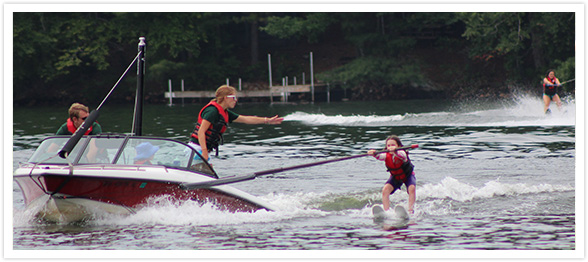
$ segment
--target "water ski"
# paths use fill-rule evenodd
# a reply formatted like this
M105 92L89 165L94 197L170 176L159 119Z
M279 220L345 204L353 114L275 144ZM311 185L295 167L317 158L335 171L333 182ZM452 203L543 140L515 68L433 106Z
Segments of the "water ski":
M384 210L382 205L375 205L372 208L372 212L375 220L376 219L384 219L386 216L386 211Z
M381 226L383 230L389 231L396 230L404 229L408 227L409 217L408 213L405 208L399 205L396 206L393 213L388 211L388 212L383 209L382 205L374 205L372 208L372 212L374 216L374 220L377 224Z
M395 212L396 214L400 219L407 220L409 219L409 217L408 213L405 208L399 205L398 204L395 208Z
M395 216L391 216L391 214L390 213L385 211L382 205L374 205L372 208L372 212L375 219L392 218L398 218L402 220L408 220L409 218L408 212L407 212L405 208L400 205L395 206L394 211Z

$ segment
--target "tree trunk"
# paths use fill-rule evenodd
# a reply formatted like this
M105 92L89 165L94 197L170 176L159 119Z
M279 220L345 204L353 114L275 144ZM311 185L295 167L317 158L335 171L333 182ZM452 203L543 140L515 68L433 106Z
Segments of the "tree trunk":
M258 32L259 34L258 27L258 22L254 20L251 24L251 65L256 65L259 61L259 41Z
M531 42L531 46L534 64L537 69L545 69L545 62L543 46L543 31L544 29L537 19L535 19L535 13L529 13L528 16L530 27Z

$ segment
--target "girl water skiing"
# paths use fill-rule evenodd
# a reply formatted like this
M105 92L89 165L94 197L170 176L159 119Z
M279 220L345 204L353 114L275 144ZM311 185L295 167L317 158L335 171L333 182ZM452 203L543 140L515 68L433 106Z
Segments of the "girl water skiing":
M557 104L557 108L561 110L562 104L561 100L557 92L557 88L561 86L560 82L555 76L554 70L550 69L547 73L545 78L543 80L543 84L544 90L543 94L544 106L544 110L545 114L549 114L551 112L549 109L550 102L553 100Z
M416 181L415 174L413 171L413 166L408 156L408 152L405 150L395 150L399 147L403 146L401 141L397 136L391 135L386 140L386 148L387 152L376 154L376 150L370 150L366 152L381 161L385 161L386 166L391 175L382 189L382 202L384 210L389 210L390 204L389 196L399 189L404 183L407 188L407 191L409 195L408 212L410 213L414 213L414 205L416 197Z

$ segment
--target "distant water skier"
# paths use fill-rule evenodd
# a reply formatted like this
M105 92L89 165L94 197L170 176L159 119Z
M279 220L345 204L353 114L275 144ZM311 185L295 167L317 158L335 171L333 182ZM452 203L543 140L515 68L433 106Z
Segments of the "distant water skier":
M543 94L544 106L544 110L545 114L549 114L551 112L549 108L550 103L552 100L555 101L559 109L561 110L562 103L557 93L557 90L561 85L560 81L556 78L554 70L550 69L547 73L545 78L543 80L543 84L544 90Z

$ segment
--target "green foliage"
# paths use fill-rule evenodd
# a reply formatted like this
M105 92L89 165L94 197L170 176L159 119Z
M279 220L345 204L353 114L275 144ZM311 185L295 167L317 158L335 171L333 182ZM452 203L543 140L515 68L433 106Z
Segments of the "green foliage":
M478 61L488 61L499 58L504 59L505 70L510 73L507 77L517 80L521 80L535 74L528 70L543 71L553 66L555 60L565 60L574 55L574 41L575 37L574 28L575 17L573 13L459 13L467 28L463 35L469 42L468 54L471 58Z
M566 81L571 79L575 79L575 57L570 57L570 58L564 61L556 60L556 65L555 69L557 73L558 78L563 79L560 81Z
M33 13L26 15L22 13L15 13L13 17L14 21L13 36L13 54L15 62L14 65L14 82L26 81L29 74L40 76L43 78L47 78L55 74L55 71L49 63L56 57L44 47L53 46L58 41L54 36L47 33L47 26L43 14ZM36 63L38 64L32 67Z
M304 16L285 16L281 17L277 16L272 16L267 18L267 25L259 29L266 32L269 34L277 37L283 39L293 38L297 39L306 37L310 43L316 43L318 40L320 35L324 33L329 26L335 21L331 13L305 13Z
M14 80L15 86L27 88L15 88L15 97L25 97L29 96L44 97L65 96L82 85L82 80L89 76L87 72L106 70L109 66L108 60L110 53L109 44L111 32L107 21L111 18L111 14L105 13L14 13ZM58 85L62 92L56 92L49 87ZM76 79L63 79L67 76L71 78L72 74Z
M571 57L564 61L558 60L554 61L555 68L551 68L556 71L556 76L562 83L569 80L575 79L575 57ZM562 90L566 93L574 93L575 86L575 82L570 82L562 85ZM545 75L543 73L543 78Z
M149 64L147 71L150 73L147 76L150 81L159 82L164 82L170 79L178 79L177 72L181 72L181 71L186 69L186 64L184 63L167 60L163 59L153 64Z
M467 26L463 36L467 39L476 43L469 54L473 56L485 55L489 53L494 53L501 55L511 52L516 52L524 47L524 41L530 38L529 28L525 17L526 13L462 13L462 18Z
M510 12L458 13L386 13L382 12L314 13L107 13L88 12L84 13L47 12L23 13L13 15L14 101L44 100L68 104L78 99L101 99L105 89L110 88L130 62L137 49L138 37L143 36L147 39L146 64L148 72L145 84L153 95L166 90L168 78L174 81L185 79L188 90L212 90L229 78L234 82L240 76L245 81L267 81L267 67L264 63L254 64L265 52L272 53L274 79L298 73L308 66L294 55L310 52L309 46L346 46L345 54L335 54L345 59L321 66L322 72L317 72L317 79L333 83L345 83L348 88L358 85L387 89L396 86L413 87L434 81L450 90L457 80L479 83L480 88L492 78L506 82L533 83L549 68L556 68L558 77L564 81L575 77L575 14L563 12L537 13ZM336 56L329 50L314 53L324 56ZM128 100L129 92L119 95ZM315 64L323 61L315 55ZM569 92L574 85L566 85Z
M412 63L405 63L390 59L378 57L364 57L355 60L341 67L317 75L317 78L325 82L336 83L343 83L347 86L380 86L403 85L423 84L425 79L418 64Z
M416 61L408 59L403 51L415 47L417 40L411 37L400 37L405 32L411 32L422 25L422 18L428 18L426 24L434 24L441 20L440 16L391 13L307 13L297 16L271 17L265 29L269 34L282 38L298 38L306 35L310 41L318 39L315 33L321 33L333 24L337 24L344 35L345 39L359 50L359 57L344 65L329 71L317 74L317 78L324 82L337 83L344 83L346 87L361 86L371 86L390 87L396 85L408 86L423 83L425 78L421 71L420 66ZM452 17L450 24L457 20Z

